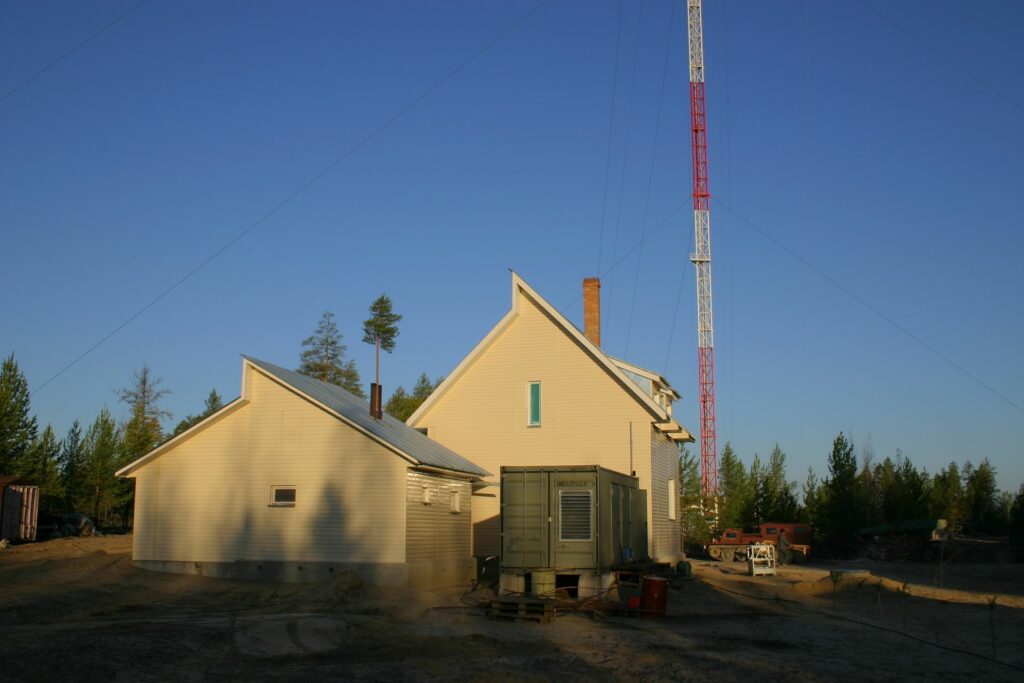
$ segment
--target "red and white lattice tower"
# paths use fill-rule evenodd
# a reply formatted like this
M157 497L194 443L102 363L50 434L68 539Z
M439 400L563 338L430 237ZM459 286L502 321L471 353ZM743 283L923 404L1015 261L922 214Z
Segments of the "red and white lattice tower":
M692 140L693 192L695 242L695 252L690 256L696 272L698 343L700 399L701 479L702 494L706 497L718 495L718 476L714 364L714 343L711 275L710 204L705 103L705 85L702 26L702 0L687 0L687 16L690 74L690 95Z

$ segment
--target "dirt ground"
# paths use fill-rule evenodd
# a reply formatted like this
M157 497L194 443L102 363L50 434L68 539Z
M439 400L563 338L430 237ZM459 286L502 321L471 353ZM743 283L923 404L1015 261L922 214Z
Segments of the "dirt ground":
M936 566L869 563L781 568L777 577L746 577L742 565L695 561L693 580L678 581L670 591L669 613L661 620L568 612L549 624L491 619L459 601L464 588L427 592L368 590L347 574L317 585L277 585L148 572L130 565L130 536L57 540L0 550L0 680L289 680L327 677L401 681L458 680L674 680L719 681L771 678L781 680L1024 680L1024 568L1019 565L946 565L939 590ZM834 582L829 570L850 569Z

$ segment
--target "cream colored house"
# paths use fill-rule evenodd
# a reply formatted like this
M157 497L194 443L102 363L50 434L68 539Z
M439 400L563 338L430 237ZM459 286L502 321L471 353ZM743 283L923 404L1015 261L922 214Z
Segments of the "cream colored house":
M595 278L585 281L584 309L587 333L582 333L515 273L512 275L512 308L407 421L454 451L468 452L493 475L474 486L472 501L474 556L497 555L500 549L498 476L501 466L596 465L638 477L642 488L648 490L649 548L653 558L674 563L680 556L680 522L677 508L678 442L694 440L688 431L672 418L672 403L680 396L662 376L608 356L600 349L599 284Z
M335 386L261 361L244 357L241 396L211 416L116 473L136 480L133 561L148 569L220 576L313 582L342 569L356 569L368 582L391 585L457 583L473 577L475 569L470 550L470 483L489 473L391 416L373 420L368 403Z

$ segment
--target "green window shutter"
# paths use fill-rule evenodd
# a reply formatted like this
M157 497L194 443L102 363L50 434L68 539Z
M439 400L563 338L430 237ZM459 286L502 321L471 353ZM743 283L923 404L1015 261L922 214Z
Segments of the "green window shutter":
M535 382L529 384L529 425L539 425L541 421L541 386L539 382Z

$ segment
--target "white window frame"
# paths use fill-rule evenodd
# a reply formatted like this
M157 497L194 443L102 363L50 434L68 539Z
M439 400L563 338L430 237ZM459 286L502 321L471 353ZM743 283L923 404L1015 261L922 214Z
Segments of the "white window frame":
M457 490L452 490L450 493L450 513L457 514L461 512L461 492Z
M269 507L295 507L297 499L297 487L294 485L270 485L270 494ZM276 500L276 492L279 490L292 490L295 494L296 501L286 502L281 502Z
M541 381L527 381L526 404L527 427L540 427L542 423L543 399L543 391ZM537 422L532 421L532 386L538 386L538 401Z
M433 492L432 488L430 484L424 483L422 486L421 500L424 505L428 505L432 504L434 499Z
M668 492L669 496L668 501L668 519L673 521L677 519L677 502L678 504L676 489L676 483L675 479L668 479Z

